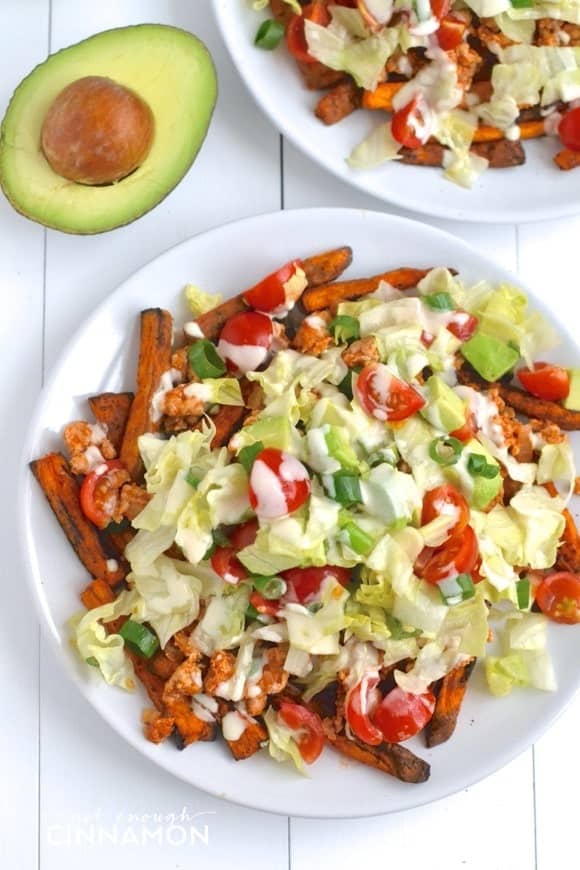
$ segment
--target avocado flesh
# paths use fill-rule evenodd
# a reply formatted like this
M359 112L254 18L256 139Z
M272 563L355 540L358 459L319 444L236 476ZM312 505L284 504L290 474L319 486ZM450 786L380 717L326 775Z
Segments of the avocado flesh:
M205 138L217 97L217 81L212 59L204 45L191 33L165 25L145 24L103 32L52 55L25 78L14 93L0 129L0 184L14 207L26 216L47 226L67 232L83 234L103 232L132 221L154 207L178 184L193 162ZM96 187L83 185L64 179L52 170L40 148L41 128L49 107L64 87L87 75L108 77L133 90L149 105L155 120L155 133L151 150L139 168L116 184Z
M478 373L489 382L494 382L513 369L520 357L519 352L507 344L491 336L479 332L461 346L461 352L464 357Z
M466 422L466 412L464 403L446 383L439 376L431 375L424 386L428 402L427 406L421 411L422 416L435 427L447 432L451 432L461 428Z
M569 395L563 400L563 405L567 410L580 411L580 369L569 369L570 383Z

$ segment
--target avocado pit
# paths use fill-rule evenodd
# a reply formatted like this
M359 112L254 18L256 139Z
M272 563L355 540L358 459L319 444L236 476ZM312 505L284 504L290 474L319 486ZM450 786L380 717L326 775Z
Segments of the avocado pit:
M84 185L104 185L119 181L129 175L142 164L151 149L154 133L154 118L150 108L144 100L132 90L109 78L98 76L87 76L71 83L60 92L51 105L44 120L41 133L42 150L53 171L67 179Z

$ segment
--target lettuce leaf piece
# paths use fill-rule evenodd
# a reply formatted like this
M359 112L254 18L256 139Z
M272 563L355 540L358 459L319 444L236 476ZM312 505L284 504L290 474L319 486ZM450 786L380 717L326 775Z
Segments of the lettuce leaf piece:
M465 289L460 279L454 276L447 268L441 267L437 267L430 270L418 284L417 289L422 296L429 295L439 292L445 292L449 294L457 307L462 307L465 296Z
M187 284L184 289L184 293L187 304L191 312L196 318L217 306L221 303L223 298L221 294L214 294L205 292L197 286L191 284Z
M196 396L207 404L216 404L232 406L243 406L244 402L241 392L239 381L235 378L225 378L210 378L204 379L199 383L195 383L186 388L189 393Z
M108 684L117 686L127 691L133 691L135 687L134 672L130 659L125 655L123 638L118 634L108 634L102 623L111 621L121 616L131 615L137 599L135 591L123 591L115 600L76 616L71 621L74 642L80 656L85 662L89 660L97 662L101 675Z
M386 28L363 39L358 39L350 33L335 15L327 27L323 27L309 20L305 20L305 33L309 54L331 69L345 71L351 75L359 86L369 90L374 90L379 82L387 60L396 49L398 42L398 28Z
M189 431L184 432L167 440L162 440L157 435L147 434L140 436L138 444L140 453L146 468L145 481L148 493L157 493L170 487L179 471L184 469L188 470L196 460L211 455L211 443L215 434L215 426L209 421L201 430Z
M543 487L533 486L524 486L512 499L508 507L497 506L485 515L486 519L482 521L485 534L499 547L505 559L509 565L527 566L538 569L550 568L555 562L558 544L565 525L565 520L562 514L563 502L560 498L551 498Z
M226 587L223 583L221 590L211 598L204 614L192 633L192 641L204 654L210 656L217 650L232 649L239 645L243 637L245 628L245 612L248 606L249 598L249 589L247 584L243 584L233 587Z
M435 135L439 142L450 149L444 153L443 162L446 178L468 189L472 187L475 181L485 170L490 163L484 158L469 151L477 125L477 116L473 113L457 109L440 116L437 120Z
M125 548L125 555L134 571L148 568L169 548L175 539L176 525L158 526L153 530L141 529Z
M398 159L401 144L395 140L392 134L390 120L374 128L353 150L347 160L348 165L353 169L364 170L373 169L389 161Z
M411 474L401 472L385 462L372 468L366 479L359 482L363 501L361 508L372 516L381 520L389 526L396 524L408 524L419 515L422 503L421 495Z
M301 774L307 775L304 763L295 738L297 733L286 726L272 707L269 707L263 715L264 722L267 728L269 737L268 748L269 753L272 758L279 762L284 762L291 761L296 767Z
M546 444L541 451L537 469L537 483L543 484L547 482L560 483L565 487L564 496L565 504L569 501L574 491L576 476L576 469L574 455L568 440L558 444Z
M244 427L231 438L230 446L238 453L244 447L260 442L266 447L271 447L286 451L291 450L293 443L293 427L290 419L285 416L265 416Z
M580 98L580 69L575 69L571 70L563 70L547 82L543 90L542 97L542 106L547 106L559 101L567 102L571 102Z
M350 594L330 576L323 582L320 593L319 609L314 612L298 604L286 604L282 613L287 623L290 646L313 655L328 655L337 654L339 650L339 632L349 623L345 614L345 604Z
M546 649L546 639L547 618L542 614L517 612L508 616L505 626L499 631L503 655L490 657L485 662L486 679L491 692L497 696L508 695L515 686L528 686L545 691L555 691L556 681L552 664Z
M535 31L535 22L532 20L515 20L506 12L502 12L495 16L495 21L501 32L510 39L516 42L527 44L532 44Z
M209 507L204 494L197 490L190 498L179 516L175 533L175 541L182 549L187 560L193 564L200 563L213 543L212 530L212 524Z
M440 630L438 638L445 647L451 647L463 655L481 658L485 656L488 633L488 612L484 592L479 583L476 588L476 593L474 597L457 605L450 607Z
M442 52L437 57L420 69L418 73L399 90L393 100L393 107L395 111L401 109L414 99L415 95L421 95L429 109L437 115L450 111L458 106L463 96L463 91L458 85L456 64L452 62Z
M202 578L197 575L195 567L185 562L160 556L154 563L141 571L133 571L126 579L139 596L132 613L132 618L139 622L149 622L158 636L162 649L174 634L192 623L199 615L199 603L203 585Z
M421 648L411 670L406 673L396 669L394 675L397 685L403 690L412 694L423 694L433 682L439 679L455 667L464 658L454 648L450 647L445 648L439 641L430 641Z
M310 427L335 426L342 429L351 444L361 446L365 451L369 452L388 445L391 437L388 431L379 421L369 417L360 407L356 401L351 402L341 393L334 388L318 401L313 409L310 421Z

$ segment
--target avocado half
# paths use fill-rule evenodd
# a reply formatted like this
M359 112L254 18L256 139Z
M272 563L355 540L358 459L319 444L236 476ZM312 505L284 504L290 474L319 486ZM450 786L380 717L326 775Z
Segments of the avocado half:
M157 205L178 183L190 168L206 136L217 97L217 79L212 59L204 44L192 34L174 27L156 24L145 24L105 31L50 56L24 79L13 94L0 129L0 185L12 205L24 215L46 226L70 233L87 234L103 232L131 222ZM89 75L108 77L133 90L149 105L155 120L154 140L149 154L133 173L113 185L89 186L64 179L53 171L41 150L41 129L48 109L59 93L72 82Z

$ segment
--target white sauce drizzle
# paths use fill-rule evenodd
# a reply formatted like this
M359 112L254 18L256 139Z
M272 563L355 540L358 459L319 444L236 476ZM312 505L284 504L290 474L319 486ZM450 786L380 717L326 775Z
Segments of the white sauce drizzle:
M114 559L108 559L106 562L106 568L108 573L114 573L118 570L119 566L118 561Z
M288 511L286 500L279 477L262 461L258 458L254 463L250 477L250 485L257 499L256 514L260 517L271 519L286 515Z
M240 739L246 729L248 722L238 711L231 711L226 714L222 720L222 732L224 737L227 741L234 742Z
M242 373L256 370L266 359L268 355L268 348L260 346L246 345L235 345L220 338L218 345L218 352L222 358L230 362Z
M193 321L184 323L184 332L188 337L193 338L200 339L204 337L203 333L197 322Z

